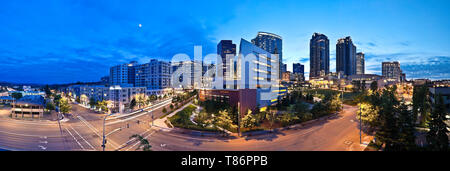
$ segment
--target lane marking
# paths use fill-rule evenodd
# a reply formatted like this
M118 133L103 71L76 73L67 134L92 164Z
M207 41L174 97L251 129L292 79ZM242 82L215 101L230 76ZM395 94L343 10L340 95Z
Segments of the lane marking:
M93 126L86 120L81 116L77 116L79 120L81 120L83 123L84 124L90 129L98 136L99 140L99 141L102 145L102 138L103 136L99 134L100 131ZM115 148L117 148L117 146L115 142L113 141L111 141L111 145Z
M105 125L111 125L124 122L135 119L136 118L140 117L156 110L165 106L166 105L171 103L172 102L167 102L167 103L160 105L157 107L152 108L151 110L144 112L141 114L136 115L129 118L123 119L124 120L119 120L111 122L109 122Z
M83 141L87 144L93 149L95 150L95 149L84 137L80 135L78 131L76 131L70 124L69 126L78 136L82 138Z
M136 139L134 138L129 139L127 142L126 142L119 146L121 148L117 148L119 149L123 148L125 146L130 142ZM150 129L149 129L145 131L144 132L139 134L139 135L143 136L141 135L146 135L144 134L150 131Z
M47 136L35 135L24 134L16 133L8 132L4 131L0 131L0 133L10 134L13 135L22 136L33 137L37 137L41 138L43 137L47 138ZM50 137L56 138L59 136L52 136Z
M77 116L80 121L81 121L89 128L99 137L100 137L102 136L98 133L99 131L88 122L81 116Z
M166 100L165 100L153 105L134 112L126 114L118 115L114 115L109 118L105 119L107 120L118 119L124 117L130 116L141 112L141 110L143 110L144 114L146 112L145 110L156 107L157 106L164 105L162 104L167 104L169 101L171 104L172 99L168 99Z
M132 148L133 148L141 142L138 142L140 141L136 142L133 146L129 147L126 151L128 151ZM148 135L142 138L146 139L150 136L155 133L155 131L153 132Z
M53 126L57 126L57 122L56 121L52 122L54 121L23 121L11 119L12 120L4 120L0 119L0 122L9 122L7 123L15 122L15 124L19 124L34 125L38 125L43 126L41 125ZM40 123L41 122L43 123Z
M46 150L48 148L46 147L41 145L37 146L43 150Z
M66 127L65 129L73 138L84 151L85 149L78 141L73 135Z

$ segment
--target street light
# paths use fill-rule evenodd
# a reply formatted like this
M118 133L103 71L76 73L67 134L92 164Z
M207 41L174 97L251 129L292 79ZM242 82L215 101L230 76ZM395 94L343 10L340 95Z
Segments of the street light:
M362 100L363 100L361 96L360 101L359 107L360 109L360 134L359 132L360 136L360 144L362 144L362 107L361 109ZM361 85L360 89L362 89L362 85L363 83L362 78L362 74L360 74L360 87ZM365 90L360 90L363 91Z
M362 110L361 106L362 100L360 100L360 106L359 104L360 112L360 144L362 144Z
M106 115L103 121L103 134L102 147L104 152L105 150L106 139L104 138L106 138L105 133L105 126L106 118L109 116L111 116L115 114L116 113L111 113L113 114Z

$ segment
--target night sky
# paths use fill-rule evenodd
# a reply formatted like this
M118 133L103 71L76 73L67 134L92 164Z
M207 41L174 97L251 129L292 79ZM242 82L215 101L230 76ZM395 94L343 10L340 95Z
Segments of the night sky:
M308 2L295 0L289 1L232 0L222 1L215 0L191 1L166 1L132 0L128 1L102 0L13 0L1 2L0 10L0 81L49 84L82 81L98 81L101 77L109 74L109 67L134 60L144 64L153 58L170 61L173 55L180 53L193 54L194 45L202 45L203 54L215 53L217 44L221 39L229 39L238 44L241 38L249 40L255 37L258 31L272 32L283 37L283 52L284 62L288 64L288 70L292 70L292 62L300 62L305 65L305 72L309 73L309 40L314 32L321 32L330 38L330 70L335 72L335 45L338 38L351 36L358 50L366 53L366 73L381 74L381 61L399 61L408 78L450 79L450 14L448 10L450 0L424 0L358 0L352 1L336 0Z

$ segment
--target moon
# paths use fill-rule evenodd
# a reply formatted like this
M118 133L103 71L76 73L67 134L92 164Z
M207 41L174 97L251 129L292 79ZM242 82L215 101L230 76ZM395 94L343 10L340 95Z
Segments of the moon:
M142 24L139 24L138 27L141 28L142 28Z

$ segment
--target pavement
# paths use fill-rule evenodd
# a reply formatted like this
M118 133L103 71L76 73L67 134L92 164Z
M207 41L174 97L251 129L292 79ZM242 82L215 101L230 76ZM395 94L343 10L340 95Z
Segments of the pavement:
M276 131L272 133L263 135L258 135L240 138L236 137L232 138L220 137L193 136L189 134L182 134L174 132L165 132L161 131L154 133L151 137L150 141L155 150L172 150L177 151L181 150L194 151L209 151L213 150L222 151L307 151L362 151L373 137L367 135L363 135L363 145L359 145L359 133L358 124L355 120L357 107L345 106L344 111L334 117L329 118L311 123L299 128L282 131ZM159 146L164 143L164 147Z
M359 144L359 130L356 118L357 107L345 105L344 110L334 117L316 121L303 126L287 130L279 130L269 134L239 137L202 136L201 134L195 135L178 131L151 128L152 119L150 113L154 115L155 124L162 127L166 126L163 119L158 118L164 115L161 108L168 107L171 103L162 103L146 110L126 117L109 119L105 128L105 134L114 132L107 137L106 150L116 150L125 151L136 150L139 142L129 137L134 134L139 134L148 139L152 146L152 150L159 151L173 150L178 151L209 151L213 150L224 151L249 150L258 151L361 151L366 147ZM73 111L68 122L61 123L61 129L56 121L23 121L0 117L0 149L11 150L53 151L82 150L86 151L101 150L104 114L100 114L73 104ZM368 143L373 137L363 135L363 141ZM175 111L165 118L176 113Z
M168 127L166 123L167 120L170 124L170 121L168 121L168 117L169 118L173 116L177 113L184 109L186 107L192 104L192 102L190 102L186 104L178 109L174 111L162 118L158 118L154 120L153 125L153 126L157 127L171 130L173 128Z

